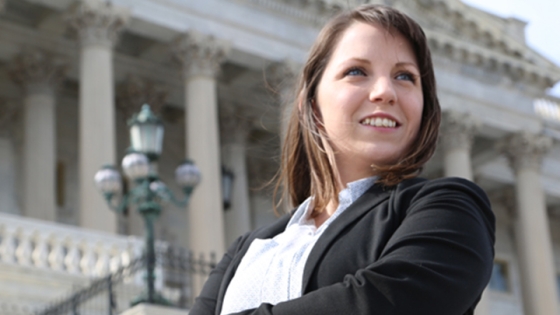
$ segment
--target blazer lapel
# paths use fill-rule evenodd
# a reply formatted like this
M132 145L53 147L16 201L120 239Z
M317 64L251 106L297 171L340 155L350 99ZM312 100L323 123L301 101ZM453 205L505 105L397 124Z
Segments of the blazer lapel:
M377 206L381 202L389 197L391 190L384 190L381 185L376 184L369 189L353 203L335 220L327 228L320 237L309 254L304 270L302 285L302 293L307 292L307 288L312 272L315 268L330 245L347 226L360 219L363 215Z

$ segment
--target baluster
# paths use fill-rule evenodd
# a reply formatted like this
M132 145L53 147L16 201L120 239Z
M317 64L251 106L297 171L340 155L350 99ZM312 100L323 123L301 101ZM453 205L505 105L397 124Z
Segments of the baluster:
M144 251L144 243L140 240L135 239L131 239L131 246L130 244L131 250L131 261L142 256Z
M113 255L110 260L109 267L111 273L115 273L121 266L121 263L125 253L126 253L126 250L125 249L121 247L122 248L117 248L116 251L117 254Z
M142 257L144 252L144 249L143 242L139 240L133 240L131 245L131 249L132 261L133 261ZM137 270L137 271L134 278L134 283L138 285L144 285L145 269L146 260L144 257L144 260L141 265L145 267L138 269Z
M16 258L15 254L16 250L16 241L15 236L16 232L16 228L12 227L4 226L2 237L2 241L0 245L0 257L3 262L11 264L16 264Z
M81 260L80 261L80 266L83 274L87 275L88 276L94 276L95 274L96 257L94 244L90 242L84 242L83 245L83 255Z
M129 250L124 250L116 257L119 257L121 267L122 266L129 266L131 262L132 259ZM124 279L124 283L130 283L134 280L129 277L132 275L130 269L126 270L124 274L123 273Z
M32 259L35 266L39 268L45 269L49 268L48 262L49 248L48 250L47 235L42 235L37 231L35 239L35 247L32 253Z
M164 285L164 271L162 262L162 258L159 252L156 255L156 259L154 271L155 278L154 287L156 291L160 291L163 289Z
M109 272L109 268L110 258L109 253L110 249L102 245L101 244L98 248L98 255L97 262L95 266L95 274L100 277L107 275Z
M74 274L79 274L81 273L80 266L80 252L79 248L80 240L76 240L76 241L69 240L68 245L68 252L65 258L64 259L64 264L66 267L67 272Z
M16 256L19 264L25 266L32 266L32 261L31 257L32 251L31 237L30 233L26 232L27 231L20 230L19 237L19 243L16 250Z
M59 236L58 238L53 236L51 239L51 250L48 256L48 261L52 269L58 271L64 271L64 251L63 242L64 236Z

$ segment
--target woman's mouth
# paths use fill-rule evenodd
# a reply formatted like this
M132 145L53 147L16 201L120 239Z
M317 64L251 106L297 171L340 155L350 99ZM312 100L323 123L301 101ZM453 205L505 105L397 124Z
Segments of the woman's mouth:
M398 123L394 120L388 118L374 117L369 117L371 118L366 118L360 122L360 123L364 125L368 125L376 127L391 128L396 128Z

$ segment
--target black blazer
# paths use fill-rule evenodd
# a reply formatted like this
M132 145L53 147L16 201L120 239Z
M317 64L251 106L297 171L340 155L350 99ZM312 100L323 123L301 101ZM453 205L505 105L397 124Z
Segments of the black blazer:
M413 315L455 315L472 314L491 275L494 254L495 220L485 193L475 183L459 178L445 178L434 180L415 178L403 182L391 189L386 189L376 184L368 190L334 221L329 226L315 244L305 264L302 287L302 297L274 305L262 304L256 309L244 311L237 314L318 315L340 314L363 315L388 315L392 314ZM273 224L249 233L241 237L232 245L209 277L189 315L211 315L220 313L225 292L243 256L254 238L270 238L284 231L289 219L288 214Z

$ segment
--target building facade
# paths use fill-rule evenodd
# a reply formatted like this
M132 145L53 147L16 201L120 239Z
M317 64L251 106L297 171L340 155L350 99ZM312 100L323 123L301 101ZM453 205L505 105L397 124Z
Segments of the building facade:
M488 192L497 218L497 232L495 273L479 307L478 314L559 314L560 265L560 100L545 93L560 79L560 68L527 46L524 36L525 22L512 18L501 18L466 5L458 0L173 0L0 0L0 257L4 272L0 271L0 307L19 315L41 306L88 277L99 276L122 265L141 250L141 240L132 236L143 236L142 220L132 208L120 217L110 210L92 182L95 172L104 164L119 164L129 144L126 120L146 102L165 121L165 139L158 169L164 181L174 190L173 169L186 157L194 160L202 172L202 181L196 189L188 209L167 206L157 225L158 239L202 253L221 253L238 235L274 220L272 187L266 183L276 174L281 141L297 74L321 26L336 12L365 2L389 4L404 11L424 26L432 50L440 100L444 114L438 151L423 171L424 177L459 176L473 180ZM231 206L225 211L222 200L222 165L234 172ZM30 292L29 288L51 288L48 294Z

